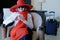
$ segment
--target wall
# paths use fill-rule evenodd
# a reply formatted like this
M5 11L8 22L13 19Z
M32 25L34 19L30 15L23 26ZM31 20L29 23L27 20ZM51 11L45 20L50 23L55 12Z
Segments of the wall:
M60 7L59 3L60 5L60 0L46 0L46 2L42 4L42 11L43 10L47 10L48 12L51 11L51 10L56 12L56 14L54 15L59 16L60 16L60 9L59 11ZM32 0L32 3L31 4L33 5L33 9L38 10L40 10L41 8L41 3L40 2L36 0Z
M56 14L56 16L60 16L60 7L59 3L60 5L60 0L46 0L45 4L44 2L43 4L43 8L42 6L43 10L51 11L52 10L56 12L55 16Z
M40 10L41 8L41 6L39 5L41 5L39 1L35 0L31 0L31 4L33 5L33 9L36 10Z
M60 7L59 3L60 5L60 0L46 0L45 3L42 3L42 10L46 10L48 14L49 11L55 11L55 18L57 18L60 22ZM36 10L41 10L41 3L39 1L35 0L30 0L32 1L31 4L33 5L33 9Z

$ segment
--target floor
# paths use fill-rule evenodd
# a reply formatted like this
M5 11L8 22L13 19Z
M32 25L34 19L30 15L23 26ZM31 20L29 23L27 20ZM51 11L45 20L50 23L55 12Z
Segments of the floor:
M58 29L57 36L45 35L45 40L60 40L60 26ZM6 39L3 38L3 34L2 31L3 33L1 26L0 29L0 40L9 40L10 38L9 37ZM36 40L36 32L34 32L33 40ZM8 36L8 35L7 34L7 36Z

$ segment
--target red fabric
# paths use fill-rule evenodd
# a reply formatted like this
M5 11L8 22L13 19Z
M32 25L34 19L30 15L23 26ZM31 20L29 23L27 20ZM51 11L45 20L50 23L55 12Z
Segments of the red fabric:
M18 40L22 38L24 36L28 34L28 32L27 27L20 19L17 24L15 24L17 25L13 27L10 33L11 37L11 40ZM19 12L19 14L22 14L27 21L27 16L28 12Z
M16 12L17 5L15 5L11 7L10 10L12 12Z
M26 19L27 21L27 17L28 11L22 12L19 11L18 13L23 15L24 19Z
M17 3L18 6L25 6L29 7L30 10L32 7L32 5L27 4L23 1L25 0L18 0Z

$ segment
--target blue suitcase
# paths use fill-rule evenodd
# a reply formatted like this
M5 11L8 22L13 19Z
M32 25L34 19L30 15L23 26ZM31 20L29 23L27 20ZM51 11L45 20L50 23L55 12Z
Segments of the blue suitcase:
M57 21L54 19L48 19L46 22L46 34L51 35L56 35L57 33Z

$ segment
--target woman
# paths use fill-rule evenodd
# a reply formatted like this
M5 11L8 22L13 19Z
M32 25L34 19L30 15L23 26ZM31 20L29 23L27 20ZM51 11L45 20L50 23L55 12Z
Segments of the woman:
M33 20L32 20L32 17L31 14L29 14L29 11L32 8L32 5L27 4L24 2L24 0L19 0L17 1L17 4L11 7L10 11L14 13L6 20L3 23L5 26L8 25L10 22L13 22L13 21L15 22L10 32L10 37L11 37L11 40L32 40L32 29L33 29L33 22L32 22ZM7 20L9 20L7 21ZM8 22L8 21L10 21Z

